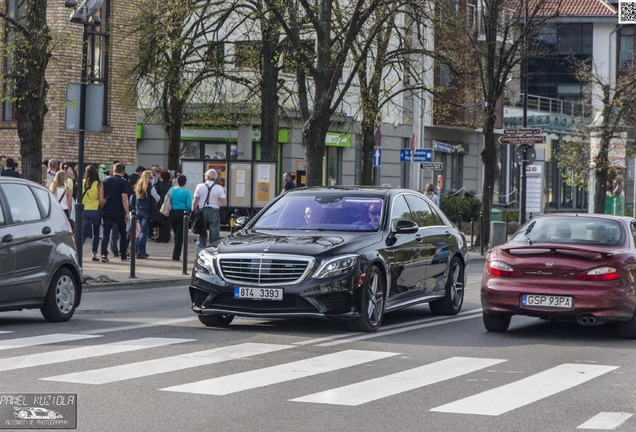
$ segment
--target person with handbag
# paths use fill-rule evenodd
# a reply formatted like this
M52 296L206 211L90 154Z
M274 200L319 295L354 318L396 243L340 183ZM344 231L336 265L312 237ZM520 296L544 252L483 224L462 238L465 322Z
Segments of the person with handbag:
M172 187L172 183L170 179L170 172L164 170L159 173L160 180L153 186L156 190L160 198L158 202L159 209L163 206L166 195ZM169 243L171 235L171 226L169 216L169 212L166 214L162 214L159 216L163 222L158 227L158 234L156 242L163 243Z
M74 224L72 218L73 202L72 193L72 189L69 189L66 185L66 173L63 171L58 171L55 175L49 187L49 189L54 195L64 210L71 225L74 229Z
M220 238L220 206L227 207L227 200L224 188L220 185L216 183L217 173L214 169L209 169L205 174L205 182L198 184L195 190L192 206L192 212L196 209L200 209L202 214L204 228L199 234L196 247L197 254L208 245L216 241Z
M184 215L187 214L192 206L192 196L189 190L185 187L187 180L186 176L180 175L177 179L177 185L170 189L166 196L170 201L171 205L170 216L170 222L174 235L174 245L172 255L172 261L180 261L181 254L183 246L183 241L184 229L188 229L184 225Z

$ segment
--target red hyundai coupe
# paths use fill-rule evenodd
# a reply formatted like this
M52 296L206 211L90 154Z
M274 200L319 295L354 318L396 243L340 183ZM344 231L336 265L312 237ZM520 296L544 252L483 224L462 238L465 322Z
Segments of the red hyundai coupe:
M524 224L507 243L493 248L487 255L481 286L481 298L484 325L488 332L506 332L514 315L523 315L547 319L575 321L584 326L593 326L608 322L617 322L620 337L632 339L636 338L636 218L595 214L551 214L537 216Z

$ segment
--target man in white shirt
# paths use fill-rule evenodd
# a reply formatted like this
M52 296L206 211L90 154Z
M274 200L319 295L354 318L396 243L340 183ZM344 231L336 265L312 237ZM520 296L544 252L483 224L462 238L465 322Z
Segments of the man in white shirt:
M210 169L205 174L205 183L198 184L194 193L192 205L192 210L198 208L202 210L204 225L206 229L199 234L196 247L197 253L210 244L216 241L220 238L220 217L219 208L227 206L227 201L225 192L222 186L216 183L217 173L214 169Z

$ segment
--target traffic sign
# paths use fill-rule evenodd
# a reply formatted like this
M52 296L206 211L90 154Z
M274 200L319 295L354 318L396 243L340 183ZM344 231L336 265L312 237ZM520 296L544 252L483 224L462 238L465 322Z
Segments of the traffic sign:
M506 135L539 135L543 133L542 129L540 128L516 128L512 129L504 129L503 133Z
M443 162L423 162L425 163L420 163L420 168L424 170L442 170L443 168Z
M382 148L380 147L376 147L374 148L373 157L373 167L377 167L381 166L382 158Z
M432 161L432 149L416 149L412 160L415 162L428 162ZM404 149L400 149L400 162L411 162L411 149L407 148L402 148Z
M504 144L513 144L517 145L522 144L540 144L545 143L545 137L542 135L503 135L498 138L499 143L503 145Z

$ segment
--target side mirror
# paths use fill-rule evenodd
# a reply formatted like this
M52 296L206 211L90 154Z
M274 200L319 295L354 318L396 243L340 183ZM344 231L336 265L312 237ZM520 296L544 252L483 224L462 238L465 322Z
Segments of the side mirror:
M235 222L235 229L238 230L243 228L249 221L249 217L247 216L241 216L237 218Z
M400 234L410 234L417 233L419 228L419 227L416 222L405 220L398 220L396 224L395 233Z

